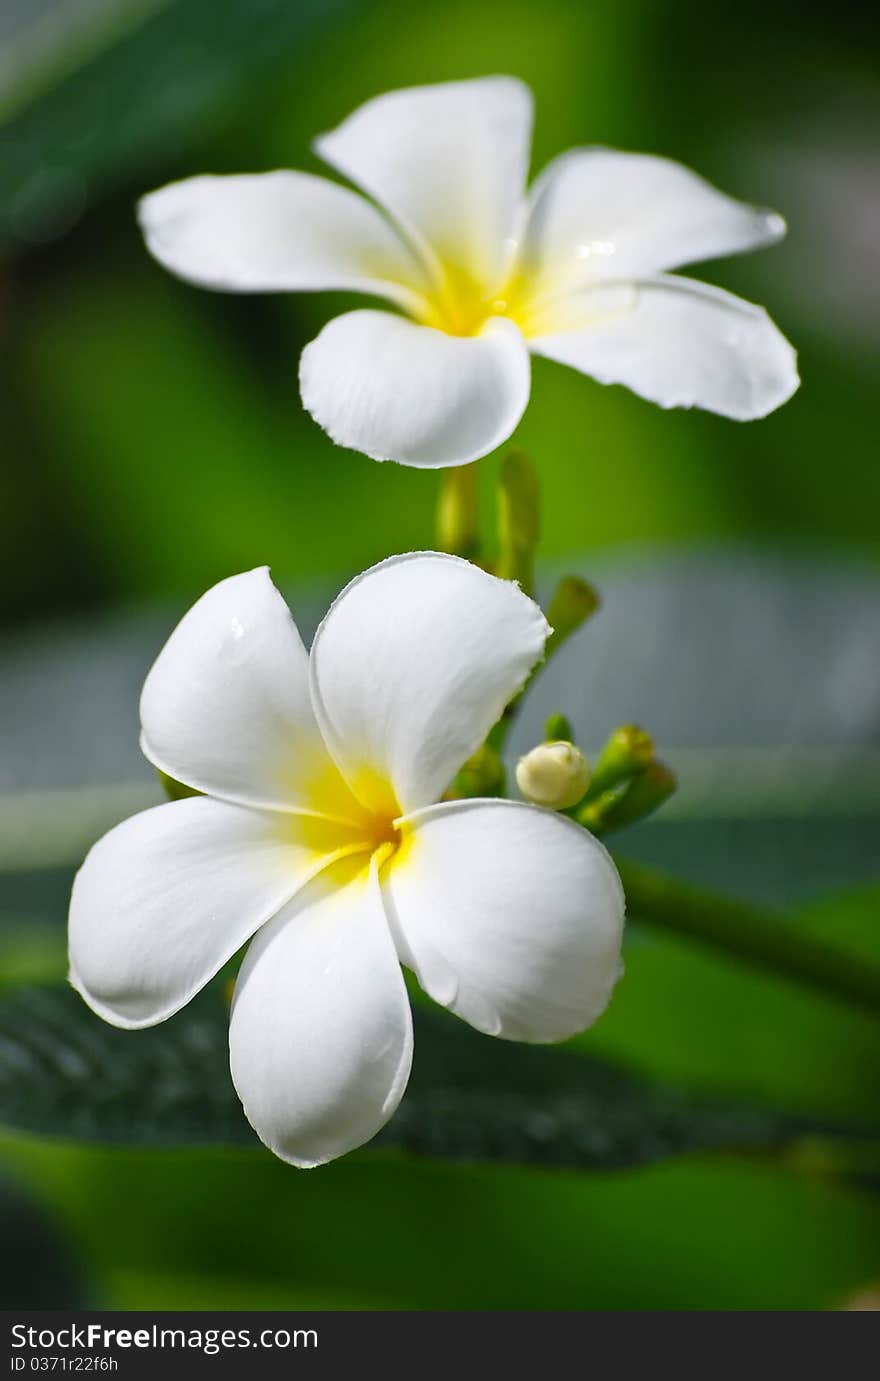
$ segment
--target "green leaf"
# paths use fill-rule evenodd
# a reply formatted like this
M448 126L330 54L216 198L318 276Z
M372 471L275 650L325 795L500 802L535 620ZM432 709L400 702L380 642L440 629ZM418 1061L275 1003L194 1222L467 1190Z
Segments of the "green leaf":
M698 1150L786 1150L806 1144L822 1148L824 1170L836 1127L746 1102L707 1097L648 1082L615 1065L568 1049L521 1046L485 1038L455 1019L433 1009L415 1009L417 1054L411 1083L401 1107L377 1143L440 1159L490 1161L600 1169L627 1168ZM99 1022L71 989L59 988L9 988L0 998L0 1121L11 1129L52 1137L133 1146L256 1145L255 1138L242 1113L227 1073L227 1008L219 985L214 985L172 1021L150 1031L122 1033ZM847 1127L848 1145L873 1147L873 1141Z
M178 0L149 17L6 122L0 152L0 242L38 243L66 230L97 191L130 176L131 168L157 165L163 157L175 157L219 118L224 121L271 73L283 71L285 62L315 33L353 9L352 0L261 0L258 16L250 6L219 0Z
M3 60L0 66L0 119L7 119L21 107L32 102L44 91L95 57L105 48L118 41L123 32L134 27L170 0L104 0L99 5L90 0L13 0L7 0L7 5L0 12L0 42L3 48Z
M880 1047L877 1018L686 938L628 922L626 972L603 1019L583 1039L599 1056L637 1067L649 1080L712 1088L722 1095L811 1110L813 1116L856 1121L876 1106L880 1080ZM880 962L879 887L832 895L792 914L792 924L873 964ZM855 863L855 850L867 848L868 828L861 833L855 820L839 827L825 820L810 830L786 830L782 821L766 829L765 853L810 882L835 865L835 833L841 835L837 868ZM733 878L723 876L722 850L726 850L730 874L746 858L757 873L761 855L742 827L707 825L692 831L682 824L656 828L673 867L702 866L733 889Z
M0 984L12 984L57 983L63 981L67 967L65 932L56 922L30 915L26 916L9 915L4 908L0 922Z

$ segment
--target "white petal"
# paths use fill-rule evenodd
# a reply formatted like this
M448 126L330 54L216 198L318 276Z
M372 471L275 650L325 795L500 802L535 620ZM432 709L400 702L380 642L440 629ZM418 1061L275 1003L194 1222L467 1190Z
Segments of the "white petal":
M785 234L785 223L778 214L731 199L681 164L659 157L595 148L572 151L553 161L534 184L521 258L522 267L535 281L534 290L540 293L581 287L599 278L637 277L774 243Z
M528 355L520 330L509 320L493 318L479 336L456 337L383 311L359 310L334 318L304 350L300 365L300 386L304 406L337 444L360 451L378 460L390 459L417 467L436 468L469 462L490 452L508 438L520 420L528 400L531 379Z
M761 307L696 281L674 276L662 276L621 289L615 286L586 293L568 303L572 321L580 314L585 326L531 339L530 347L536 353L573 367L603 383L622 383L640 395L665 407L699 407L739 421L763 417L789 399L799 386L795 351ZM608 298L619 298L619 310L608 308Z
M313 703L328 746L357 795L378 809L405 813L437 801L461 764L476 750L541 655L549 628L538 606L510 582L500 580L459 558L433 553L394 557L357 577L339 596L316 633L311 657ZM396 799L389 799L386 782L392 785Z
M265 567L224 580L207 592L183 618L160 653L145 682L140 705L143 753L161 770L198 790L247 804L277 808L324 809L328 813L357 819L360 813L327 754L312 711L308 681L308 655L285 602L273 584Z
M167 269L188 281L219 290L247 292L341 289L381 294L409 307L415 291L424 286L421 269L408 247L377 209L360 196L325 179L298 172L279 171L262 174L225 176L205 175L170 184L141 199L138 216L150 252Z
M402 961L412 968L428 995L485 1033L528 1042L558 1042L591 1025L605 1008L619 974L624 898L617 872L607 852L594 838L568 818L521 802L476 800L438 805L413 819L399 856L393 858L383 882L387 910Z
M499 275L507 250L505 240L510 236L525 190L532 122L532 98L527 86L514 78L499 76L394 91L367 102L333 131L320 137L313 145L320 156L385 206L423 251L427 249L457 273L490 287Z
M231 1076L250 1122L266 1145L284 1159L307 1169L358 1147L375 1135L395 1111L408 1081L412 1056L412 1022L407 994L374 877L364 869L355 878L337 867L324 874L256 937L245 958L235 990L230 1027Z
M323 862L329 849L339 845L338 831L321 822L266 813L204 798L191 798L152 808L116 826L93 847L76 877L71 898L69 925L71 982L99 1015L116 1026L132 1028L159 1023L183 1006Z

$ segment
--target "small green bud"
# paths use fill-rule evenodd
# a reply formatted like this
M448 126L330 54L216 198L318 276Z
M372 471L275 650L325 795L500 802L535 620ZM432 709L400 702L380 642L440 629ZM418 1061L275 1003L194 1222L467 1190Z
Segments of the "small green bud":
M644 769L653 760L654 746L652 738L646 731L635 725L627 724L616 729L608 739L594 766L590 794L591 800L597 798L611 788L626 782Z
M488 743L484 743L460 769L451 788L446 794L445 799L459 799L486 796L497 796L502 793L505 783L505 768L499 753Z
M540 744L519 760L516 770L516 782L523 796L532 803L558 810L564 810L574 806L583 796L590 782L589 766L581 750L569 741L556 741Z
M553 631L547 641L544 657L549 657L554 652L596 612L600 603L598 592L586 581L576 576L565 576L559 582L547 608L546 615Z
M677 779L673 771L660 761L653 760L621 790L612 790L589 802L578 813L577 820L595 833L605 833L620 829L646 817L661 806L677 789Z
M161 784L166 794L170 800L179 800L203 794L196 789L182 783L165 773L160 769L156 769Z
M498 520L499 554L496 573L501 578L517 580L524 591L530 595L534 587L534 559L540 536L540 481L531 460L524 453L512 452L505 457L501 467L498 486Z
M580 807L576 813L576 821L594 834L599 835L603 832L605 816L612 808L620 793L619 790L612 789L588 801Z
M563 740L573 742L574 735L570 721L560 713L556 713L549 716L545 726L545 740L549 742Z

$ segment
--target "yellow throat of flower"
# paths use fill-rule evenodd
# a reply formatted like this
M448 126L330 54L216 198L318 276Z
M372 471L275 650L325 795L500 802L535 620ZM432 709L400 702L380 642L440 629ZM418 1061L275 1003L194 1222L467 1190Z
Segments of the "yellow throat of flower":
M314 776L300 797L302 804L298 811L280 818L283 837L300 846L305 846L314 856L316 868L323 869L345 860L354 873L374 867L381 871L408 851L409 830L400 822L403 812L392 787L372 771L366 770L354 785L357 796L350 791L336 772L325 768Z
M526 280L522 274L511 273L490 292L465 269L445 265L440 278L417 317L419 323L455 336L478 337L491 319L504 316L513 321L527 334L530 314Z

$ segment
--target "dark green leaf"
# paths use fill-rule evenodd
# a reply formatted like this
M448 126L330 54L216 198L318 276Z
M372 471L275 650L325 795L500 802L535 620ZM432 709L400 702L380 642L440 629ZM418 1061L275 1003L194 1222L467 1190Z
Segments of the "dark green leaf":
M179 150L249 93L315 31L353 7L351 0L261 0L258 13L235 0L178 0L156 13L9 121L0 140L0 242L32 243L54 238L74 222L96 190L127 176L133 163L141 167Z
M712 1149L783 1150L808 1138L832 1139L836 1127L743 1102L704 1097L649 1082L613 1065L571 1050L514 1045L485 1038L445 1013L416 1009L416 1062L409 1090L398 1113L378 1139L381 1145L444 1159L493 1160L598 1169L632 1167L687 1152ZM9 1128L52 1137L138 1146L256 1144L229 1081L226 1050L227 1011L221 990L215 985L169 1023L150 1031L126 1033L105 1026L66 988L13 987L0 996L0 1121ZM847 1128L851 1143L860 1138Z

